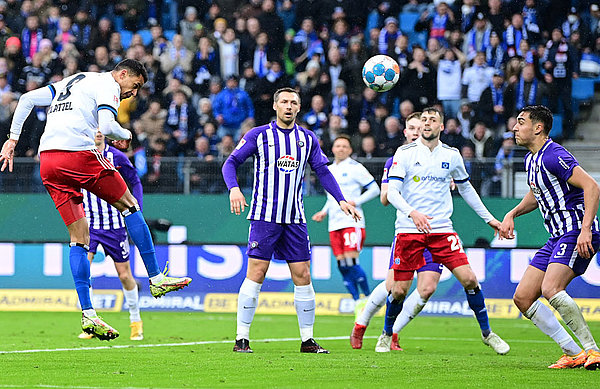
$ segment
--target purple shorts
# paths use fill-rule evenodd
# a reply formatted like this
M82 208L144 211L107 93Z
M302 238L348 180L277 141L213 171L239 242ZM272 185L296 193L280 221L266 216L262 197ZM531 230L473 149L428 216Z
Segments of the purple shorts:
M247 253L248 257L265 260L271 260L272 258L284 260L288 262L296 262L309 261L311 258L311 249L306 224L282 224L270 222L251 220L249 233Z
M98 245L102 245L106 256L110 256L114 262L126 262L129 260L130 250L129 242L126 229L124 228L104 230L98 229L90 229L90 237L89 252L96 254Z
M577 241L580 231L570 231L562 236L550 238L547 242L535 255L531 261L530 265L545 272L550 263L560 263L565 265L572 269L576 276L584 274L592 258L587 259L578 255L576 249ZM594 249L594 254L597 252L600 245L600 233L596 232L592 232L592 246Z
M426 248L423 253L423 256L426 262L427 263L415 271L418 273L425 271L433 271L437 272L441 274L443 269L443 265L439 263L435 263L430 252ZM394 262L394 255L396 239L395 238L391 246L390 257L389 268L391 269Z

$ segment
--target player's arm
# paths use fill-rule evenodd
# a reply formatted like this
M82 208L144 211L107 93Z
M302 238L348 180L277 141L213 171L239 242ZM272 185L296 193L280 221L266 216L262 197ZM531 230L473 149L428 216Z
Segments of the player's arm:
M257 152L257 144L256 142L257 132L253 129L246 134L240 141L234 150L222 166L222 174L225 182L230 193L230 211L236 215L240 215L248 205L237 181L237 168L251 155Z
M143 210L143 187L140 179L135 168L125 154L115 154L115 158L119 158L114 162L118 170L127 183L130 185L132 194L136 199L141 210Z
M386 182L381 184L380 198L380 202L385 206L388 206L390 203L388 199L388 185L390 185Z
M121 127L119 123L116 120L116 111L109 109L103 109L103 107L99 107L98 112L98 116L99 130L102 134L111 139L119 141L120 140L131 140L132 136L130 131Z
M363 165L358 165L358 171L356 177L358 183L365 189L357 199L354 199L355 206L360 206L376 197L380 194L380 190L373 176L369 172Z
M539 205L536 199L531 190L530 189L526 195L523 198L519 204L506 214L501 224L500 231L501 238L514 239L514 219L519 216L526 214L538 208Z
M13 165L14 151L19 139L22 129L24 123L34 106L50 106L54 95L54 90L52 86L47 86L33 90L22 95L18 101L13 117L10 132L9 138L4 144L0 153L0 161L2 164L0 171L4 171L8 165L10 173L13 171Z
M319 222L323 221L328 214L329 211L333 209L333 207L337 205L337 203L333 197L329 196L327 196L327 200L321 210L317 212L312 216L312 220L318 222Z
M571 176L567 182L571 185L578 188L583 189L584 195L584 204L585 210L580 234L577 241L577 251L585 258L590 258L594 251L592 244L592 239L591 228L598 210L600 195L600 188L596 182L584 169L579 166L575 166Z
M472 185L468 180L462 182L455 180L456 185L460 194L468 205L489 225L495 230L495 234L499 232L501 224L489 211L485 206L482 201L478 194Z

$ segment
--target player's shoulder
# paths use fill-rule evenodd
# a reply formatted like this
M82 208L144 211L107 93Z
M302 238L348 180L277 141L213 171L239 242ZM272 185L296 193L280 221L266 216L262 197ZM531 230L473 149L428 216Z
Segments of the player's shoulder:
M397 150L399 151L403 151L412 149L417 147L418 146L415 141L410 143L405 145L400 146Z
M272 128L271 123L270 123L263 125L255 127L254 127L248 131L244 137L245 139L254 138L261 134L263 134L267 131Z
M455 153L459 155L460 155L460 151L455 147L450 146L442 142L440 142L442 149L449 153Z

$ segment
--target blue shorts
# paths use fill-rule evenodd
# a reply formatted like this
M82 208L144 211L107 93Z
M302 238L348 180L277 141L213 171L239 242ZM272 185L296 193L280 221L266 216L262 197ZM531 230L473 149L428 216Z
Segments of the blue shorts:
M289 262L296 262L309 261L311 258L311 249L306 224L282 224L270 222L251 220L249 233L247 253L248 257L271 261L272 257Z
M425 260L426 264L420 268L416 270L418 274L419 273L425 271L433 271L437 272L441 274L443 269L443 265L439 263L434 262L431 253L426 249L424 249L423 256ZM394 262L394 255L396 239L395 238L391 246L390 256L389 269L391 269Z
M98 245L102 245L106 256L110 256L114 262L126 262L129 260L130 250L129 242L126 229L124 228L104 230L98 229L90 229L90 237L89 252L96 254Z
M562 236L550 238L547 242L535 255L531 261L530 265L545 272L550 263L560 263L565 265L572 269L576 276L583 274L589 265L591 258L586 259L578 255L576 250L577 240L580 230L569 232ZM592 232L592 246L594 250L592 257L598 251L600 244L600 233L596 232Z

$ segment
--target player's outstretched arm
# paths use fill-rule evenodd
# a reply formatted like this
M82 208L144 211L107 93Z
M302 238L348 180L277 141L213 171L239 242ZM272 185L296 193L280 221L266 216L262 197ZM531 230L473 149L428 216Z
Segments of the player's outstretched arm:
M519 204L506 214L501 224L500 231L500 237L508 239L514 239L514 219L519 216L526 214L538 208L538 203L533 194L530 190L524 197Z
M355 207L344 200L343 200L339 202L340 209L347 215L351 216L355 221L360 221L361 217L356 210Z
M580 234L577 240L577 250L579 254L585 258L590 258L594 252L592 244L592 239L591 228L598 210L600 195L600 188L594 179L580 166L576 166L571 176L567 182L571 185L583 189L584 195L584 215Z
M3 172L8 165L9 172L13 172L13 164L14 152L16 145L18 141L13 139L8 139L3 145L2 149L0 153L0 161L2 165L0 169Z
M115 120L115 116L110 110L104 109L100 109L98 112L98 116L99 130L102 134L111 139L118 141L131 141L132 135L130 131L121 127L119 123ZM120 149L126 148L130 145L128 143L125 148L123 142L114 146Z

